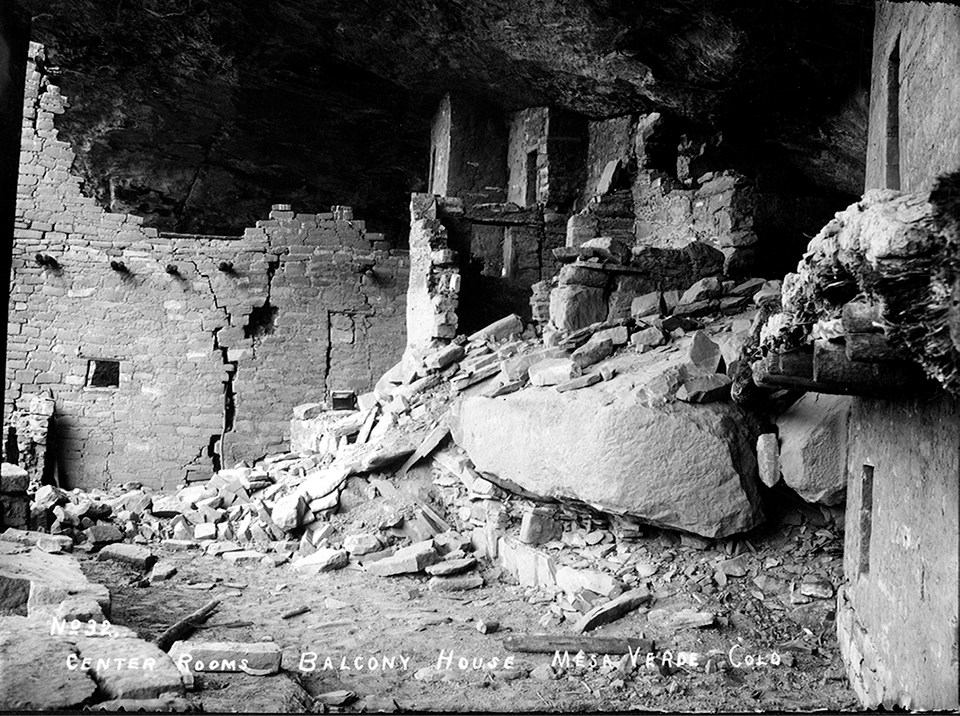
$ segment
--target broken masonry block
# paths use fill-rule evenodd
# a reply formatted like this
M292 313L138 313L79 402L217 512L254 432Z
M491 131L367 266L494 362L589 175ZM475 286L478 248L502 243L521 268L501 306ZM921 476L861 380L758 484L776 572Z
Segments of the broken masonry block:
M521 523L519 538L523 543L534 545L542 544L559 538L562 532L562 525L555 517L553 511L541 507L537 507L524 513Z
M611 339L603 339L605 340L595 341L591 340L573 352L571 358L572 362L582 370L610 356L614 351L614 345Z
M477 563L476 558L471 556L451 559L445 559L432 565L428 565L425 569L426 573L432 576L439 576L443 577L461 574L473 568Z
M650 316L658 316L661 312L661 296L660 292L650 292L633 298L631 305L631 316L635 319L644 318Z
M110 560L122 562L130 565L142 570L147 570L156 562L156 558L147 548L137 545L118 543L120 544L110 544L102 548L98 555L98 560Z
M708 277L699 280L684 292L677 305L691 304L719 297L722 293L722 287L720 279L716 277Z
M392 576L420 572L426 567L439 561L440 557L436 551L432 540L424 540L399 550L391 556L366 565L366 570L378 576Z
M709 403L729 398L732 381L726 374L715 373L708 375L696 375L686 378L676 394L676 399L690 403Z
M535 386L549 386L561 384L579 376L581 372L581 368L568 358L544 359L528 368L528 372L531 384Z
M510 338L514 338L522 333L524 329L523 320L515 314L512 314L503 318L468 336L468 341L472 342L481 341L500 341Z
M465 574L467 575L441 576L433 576L428 582L428 587L429 591L449 592L464 591L478 588L484 586L484 581L482 576L478 574Z
M556 386L557 392L562 393L570 391L577 390L595 385L603 380L601 373L591 373L574 379Z
M724 362L720 347L705 331L699 330L694 333L689 353L689 359L697 368L707 373L716 373L724 371Z
M629 337L629 329L625 326L616 326L614 327L600 330L592 335L588 342L599 342L605 340L610 340L615 347L622 346L628 343Z

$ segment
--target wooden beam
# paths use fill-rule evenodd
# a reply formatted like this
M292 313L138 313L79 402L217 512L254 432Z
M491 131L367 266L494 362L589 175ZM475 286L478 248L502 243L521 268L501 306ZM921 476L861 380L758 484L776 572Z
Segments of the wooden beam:
M882 362L850 361L847 357L844 347L825 341L816 341L814 347L814 382L827 386L844 386L850 394L880 397L903 396L904 392L922 391L930 386L919 366L909 361L890 361Z

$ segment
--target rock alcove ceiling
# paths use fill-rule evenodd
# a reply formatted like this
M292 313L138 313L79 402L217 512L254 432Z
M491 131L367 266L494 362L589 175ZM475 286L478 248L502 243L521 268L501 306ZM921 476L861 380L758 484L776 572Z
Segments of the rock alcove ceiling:
M809 191L858 196L863 184L873 3L866 0L661 0L642 4L625 0L261 0L20 0L34 16L33 39L44 43L72 108L57 124L79 151L78 168L99 200L114 210L138 213L162 230L232 234L262 217L271 203L283 201L307 211L332 204L350 204L374 228L402 235L409 192L425 189L430 117L443 91L467 91L509 110L548 103L599 118L652 109L666 113L685 131L722 134L735 163L773 165Z

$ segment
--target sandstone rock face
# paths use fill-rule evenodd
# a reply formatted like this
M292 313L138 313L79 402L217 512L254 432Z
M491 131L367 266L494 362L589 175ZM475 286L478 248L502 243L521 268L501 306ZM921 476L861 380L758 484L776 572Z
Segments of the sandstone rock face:
M757 468L749 417L731 404L690 405L674 402L652 407L641 400L642 390L626 392L617 389L617 379L591 388L559 394L554 391L525 391L494 400L477 396L464 399L455 410L454 439L467 451L478 470L504 477L541 496L578 500L612 513L627 514L653 524L680 529L711 538L727 536L753 528L761 518L756 489Z
M597 322L605 320L607 313L607 305L603 289L599 288L576 285L557 286L550 294L550 318L555 327L564 332L572 332Z
M807 501L831 505L839 504L845 497L847 471L845 466L848 422L853 399L847 396L807 393L777 419L780 437L780 469L785 483Z

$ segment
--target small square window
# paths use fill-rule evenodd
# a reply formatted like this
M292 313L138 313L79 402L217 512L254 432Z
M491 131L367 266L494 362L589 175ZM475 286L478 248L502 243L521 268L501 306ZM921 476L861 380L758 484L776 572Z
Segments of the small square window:
M87 387L96 388L118 388L120 380L120 361L97 359L88 361L87 378Z

